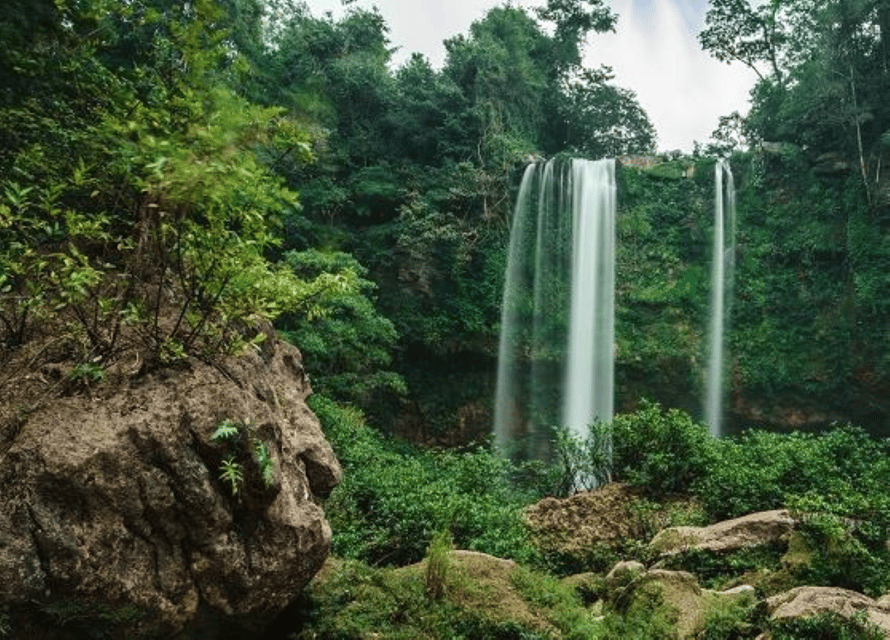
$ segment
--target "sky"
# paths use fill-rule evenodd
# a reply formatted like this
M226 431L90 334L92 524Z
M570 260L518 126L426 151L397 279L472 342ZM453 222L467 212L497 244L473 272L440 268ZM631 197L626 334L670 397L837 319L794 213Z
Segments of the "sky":
M696 36L703 27L708 0L605 0L619 17L615 33L589 35L585 48L584 63L585 67L611 66L615 85L634 91L657 131L659 151L692 151L694 141L707 142L718 123L719 116L738 111L744 115L748 109L748 95L756 77L753 71L741 64L727 65L716 60L700 49ZM378 8L390 30L391 45L399 48L393 56L393 64L397 66L409 58L412 52L423 53L435 67L441 68L445 55L443 40L469 31L469 25L493 6L505 4L505 0L356 0L353 6ZM318 16L330 11L336 16L343 15L341 0L306 0L312 14ZM542 4L546 0L511 0L511 4L530 8Z

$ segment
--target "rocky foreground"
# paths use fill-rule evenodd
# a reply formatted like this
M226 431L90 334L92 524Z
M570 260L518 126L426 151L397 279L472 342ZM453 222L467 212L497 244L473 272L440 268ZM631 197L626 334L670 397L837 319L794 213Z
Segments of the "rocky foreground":
M340 467L305 399L310 392L298 350L269 336L262 347L213 365L194 359L158 371L140 371L138 359L109 371L102 384L93 386L73 375L64 359L26 353L7 365L0 410L0 620L15 638L70 638L82 633L110 633L112 637L258 637L298 595L329 554L331 533L319 503L339 481ZM213 437L222 424L224 437Z
M801 532L801 522L786 510L765 511L705 526L658 526L666 513L640 510L640 489L614 484L564 499L547 498L527 510L526 518L537 545L549 562L580 569L560 580L533 572L516 562L473 551L453 550L407 567L384 569L331 558L308 587L309 599L321 617L299 638L388 638L488 637L495 638L744 638L770 640L774 629L784 630L780 638L890 638L890 594L876 599L845 588L800 584L814 555ZM819 631L799 631L815 621L824 625ZM677 502L674 511L690 506Z

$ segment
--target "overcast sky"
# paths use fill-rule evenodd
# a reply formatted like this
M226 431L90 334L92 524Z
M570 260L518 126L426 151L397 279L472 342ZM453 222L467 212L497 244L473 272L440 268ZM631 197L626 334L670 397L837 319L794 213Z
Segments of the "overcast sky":
M584 66L595 67L605 63L613 68L616 85L632 90L656 127L659 151L679 150L692 151L693 141L706 142L717 125L719 117L737 110L744 115L748 108L748 94L755 78L754 73L742 65L728 65L719 62L700 50L697 35L703 25L708 0L605 0L619 17L615 33L590 35L585 51ZM396 66L416 51L423 53L438 69L444 61L443 39L467 33L471 23L483 16L490 7L505 4L504 0L356 0L355 6L378 8L390 30L390 41L399 49L394 56ZM340 0L306 0L315 17L331 10L336 17L343 12ZM511 4L529 7L543 4L544 0L512 0Z

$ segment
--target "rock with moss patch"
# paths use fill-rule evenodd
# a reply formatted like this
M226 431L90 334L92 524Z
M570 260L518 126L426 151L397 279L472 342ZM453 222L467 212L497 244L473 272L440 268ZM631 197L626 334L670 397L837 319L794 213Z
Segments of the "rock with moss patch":
M704 550L718 552L728 552L740 549L780 543L786 543L794 527L795 522L787 510L773 510L753 514L703 527L680 526L667 528L658 533L649 543L649 550L659 556L663 557L691 550Z
M855 591L835 587L801 586L771 597L766 600L766 609L772 621L814 617L826 614L832 614L848 620L862 616L890 637L890 606L885 602L875 600Z

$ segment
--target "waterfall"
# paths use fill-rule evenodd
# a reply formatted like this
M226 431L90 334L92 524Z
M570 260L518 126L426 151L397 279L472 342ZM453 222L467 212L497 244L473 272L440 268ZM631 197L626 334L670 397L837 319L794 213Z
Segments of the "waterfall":
M539 458L547 456L553 426L568 426L576 437L585 438L588 425L598 419L611 422L613 408L614 266L616 189L614 160L591 161L576 159L569 161L552 161L527 167L521 183L513 215L503 297L494 426L495 445L514 457Z
M715 198L710 312L709 335L708 342L709 346L704 417L712 434L718 437L722 435L725 357L726 320L728 316L731 299L735 250L735 193L732 173L728 162L722 159L717 161L715 168Z

